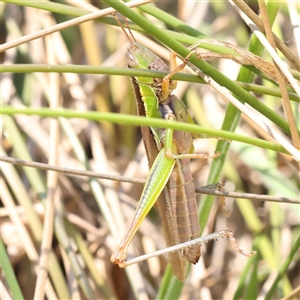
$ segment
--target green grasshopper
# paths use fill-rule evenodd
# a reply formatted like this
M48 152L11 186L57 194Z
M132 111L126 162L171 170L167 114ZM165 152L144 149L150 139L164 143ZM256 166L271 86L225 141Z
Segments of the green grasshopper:
M127 249L133 237L141 223L157 200L167 246L176 245L199 237L200 229L197 213L197 208L192 176L190 168L190 158L197 158L205 159L218 157L219 153L210 156L206 154L194 154L193 137L191 133L155 127L141 127L142 134L147 155L151 168L132 222L119 246L111 258L112 262L122 267L126 266ZM162 118L169 122L179 121L183 122L194 123L184 104L172 93L177 83L169 78L184 68L184 64L174 68L175 62L171 66L171 72L164 78L131 77L136 99L138 114L150 118ZM116 19L130 42L126 55L127 66L131 68L170 71L165 62L159 57L142 45L136 42L131 32L131 39L117 18ZM187 271L188 262L197 263L201 254L201 247L198 243L180 251L176 251L168 254L173 273L179 281L184 281ZM171 63L176 58L173 53Z

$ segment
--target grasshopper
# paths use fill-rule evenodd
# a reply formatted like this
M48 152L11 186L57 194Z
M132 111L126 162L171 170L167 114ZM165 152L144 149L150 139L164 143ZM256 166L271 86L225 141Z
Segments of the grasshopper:
M155 127L141 127L143 139L147 155L151 168L132 222L119 246L111 258L112 262L122 267L126 266L126 259L127 249L133 237L141 223L153 205L157 200L167 246L176 245L199 237L200 229L197 213L196 199L190 167L190 158L197 158L204 159L218 157L219 153L210 156L206 154L194 154L193 137L191 133ZM150 118L162 118L169 122L179 121L183 122L194 123L183 102L174 95L173 91L176 87L176 81L169 79L184 67L184 64L175 68L175 54L171 53L171 71L163 60L141 44L136 42L130 30L131 38L127 33L118 19L116 19L130 43L127 50L126 57L127 68L133 68L171 72L162 79L158 78L131 77L136 99L138 114ZM187 272L188 260L196 265L201 255L201 248L200 244L195 244L181 251L175 251L168 254L174 276L180 281L184 281Z

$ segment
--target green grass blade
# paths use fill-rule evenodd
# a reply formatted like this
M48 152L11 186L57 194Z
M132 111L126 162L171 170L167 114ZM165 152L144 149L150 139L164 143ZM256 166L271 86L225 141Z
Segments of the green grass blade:
M12 266L9 259L4 245L1 236L0 238L0 257L1 255L0 262L0 266L4 273L4 276L9 287L14 300L15 299L23 300L24 298L19 285Z

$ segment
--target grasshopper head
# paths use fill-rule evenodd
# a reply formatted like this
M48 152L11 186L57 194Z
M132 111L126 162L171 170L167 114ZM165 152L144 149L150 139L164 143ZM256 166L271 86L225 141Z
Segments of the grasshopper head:
M154 53L139 43L135 42L132 42L129 46L127 50L126 57L126 61L129 68L150 69L150 67L152 63L157 57Z

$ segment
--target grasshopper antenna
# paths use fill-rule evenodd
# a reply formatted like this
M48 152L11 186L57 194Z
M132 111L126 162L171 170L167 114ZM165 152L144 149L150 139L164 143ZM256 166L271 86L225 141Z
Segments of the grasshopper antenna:
M130 36L124 28L123 24L121 23L119 19L114 12L113 15L120 27L126 36L127 38L131 43L136 42L136 41L129 27L129 25L126 18L125 16L124 19L126 26L127 29L130 34Z

